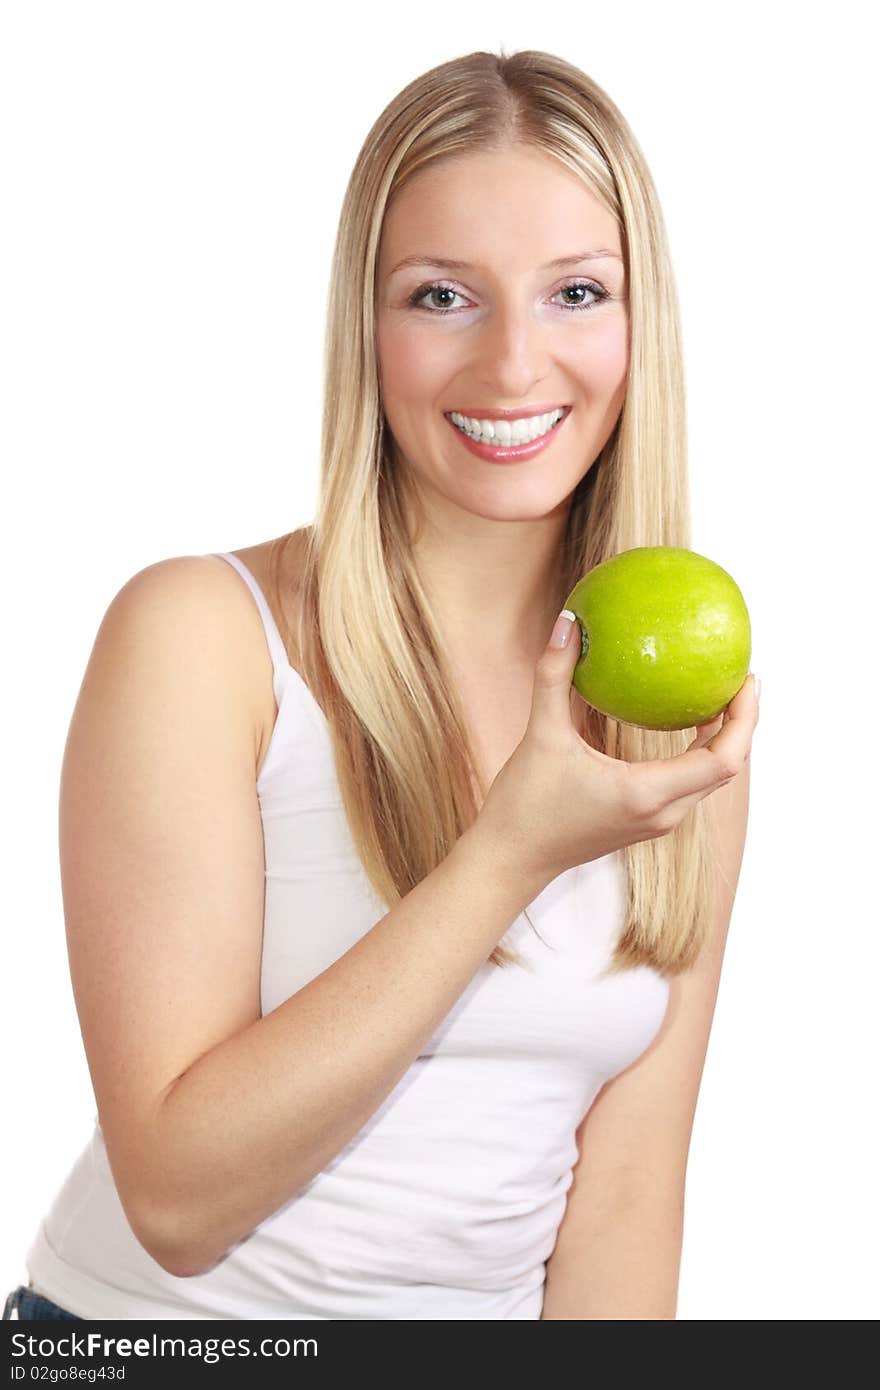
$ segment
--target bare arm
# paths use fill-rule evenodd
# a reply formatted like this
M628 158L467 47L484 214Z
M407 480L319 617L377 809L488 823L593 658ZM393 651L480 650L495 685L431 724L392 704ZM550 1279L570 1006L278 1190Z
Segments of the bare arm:
M592 1214L579 1235L579 1265L570 1265L567 1271L556 1265L546 1285L541 1320L676 1320L683 1232L683 1204L674 1201L667 1204L634 1201L628 1207L622 1200Z
M165 1094L154 1122L154 1159L166 1234L158 1236L158 1248L176 1274L200 1272L277 1209L327 1164L377 1109L413 1061L512 922L541 888L502 872L493 848L476 823L459 840L448 857L336 962L280 1006L198 1060Z
M129 1224L148 1253L174 1275L197 1274L212 1265L316 1175L377 1110L516 917L545 884L516 873L478 823L463 835L447 858L329 968L264 1018L260 1016L259 978L264 900L262 832L254 779L259 734L249 673L268 660L251 601L239 577L200 557L184 557L142 570L117 596L102 623L71 724L63 767L60 826L63 894L74 992L110 1163Z

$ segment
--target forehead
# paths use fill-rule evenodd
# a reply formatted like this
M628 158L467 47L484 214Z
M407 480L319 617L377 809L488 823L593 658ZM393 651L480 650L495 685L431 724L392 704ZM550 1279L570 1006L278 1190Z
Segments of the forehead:
M385 215L379 249L379 265L385 273L402 257L415 252L443 253L479 266L502 257L506 270L528 270L581 246L603 246L622 255L621 235L616 218L578 176L545 153L521 147L501 152L483 152L447 158L416 174L394 198Z

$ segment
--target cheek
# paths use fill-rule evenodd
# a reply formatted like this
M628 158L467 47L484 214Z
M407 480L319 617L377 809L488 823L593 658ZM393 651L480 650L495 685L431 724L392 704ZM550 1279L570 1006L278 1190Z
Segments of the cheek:
M625 323L622 328L615 324L616 331L608 334L608 340L605 346L604 359L603 363L608 390L612 392L625 384L628 368L629 353L627 329Z
M453 356L443 334L419 334L407 323L386 323L377 325L377 348L380 376L383 392L388 398L419 399L434 392L449 370L450 361Z
M625 325L609 321L595 326L595 330L583 344L571 366L573 379L581 381L589 395L611 396L625 384L628 366L628 337Z

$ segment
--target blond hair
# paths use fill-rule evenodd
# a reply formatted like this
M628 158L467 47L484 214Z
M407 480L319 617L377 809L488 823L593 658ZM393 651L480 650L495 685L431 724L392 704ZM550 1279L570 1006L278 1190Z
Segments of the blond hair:
M645 159L621 113L602 89L576 67L544 51L525 50L509 55L478 51L439 65L409 83L378 117L363 143L345 192L333 257L326 328L319 498L302 570L296 647L300 668L327 716L344 810L365 874L389 909L442 861L479 812L473 789L476 762L444 656L441 633L413 562L407 526L407 471L394 466L394 448L383 417L375 339L375 278L381 232L390 201L414 175L438 160L524 146L560 161L614 215L621 229L628 287L630 354L625 400L613 433L574 491L564 542L559 607L583 574L617 552L643 545L691 546L684 379L677 295L661 210ZM667 976L682 971L696 959L711 921L715 850L703 799L671 833L622 848L626 912L607 974L647 964ZM686 731L652 731L618 723L578 699L576 718L582 737L611 756L636 762L680 753L690 740ZM487 958L498 966L522 962L500 943Z

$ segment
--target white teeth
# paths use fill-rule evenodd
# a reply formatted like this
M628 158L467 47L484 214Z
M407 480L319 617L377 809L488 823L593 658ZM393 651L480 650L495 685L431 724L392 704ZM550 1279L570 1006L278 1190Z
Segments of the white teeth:
M546 433L561 419L566 411L561 407L543 415L513 421L505 420L480 420L464 416L452 411L449 417L453 423L471 438L487 442L495 442L503 447L530 442Z

